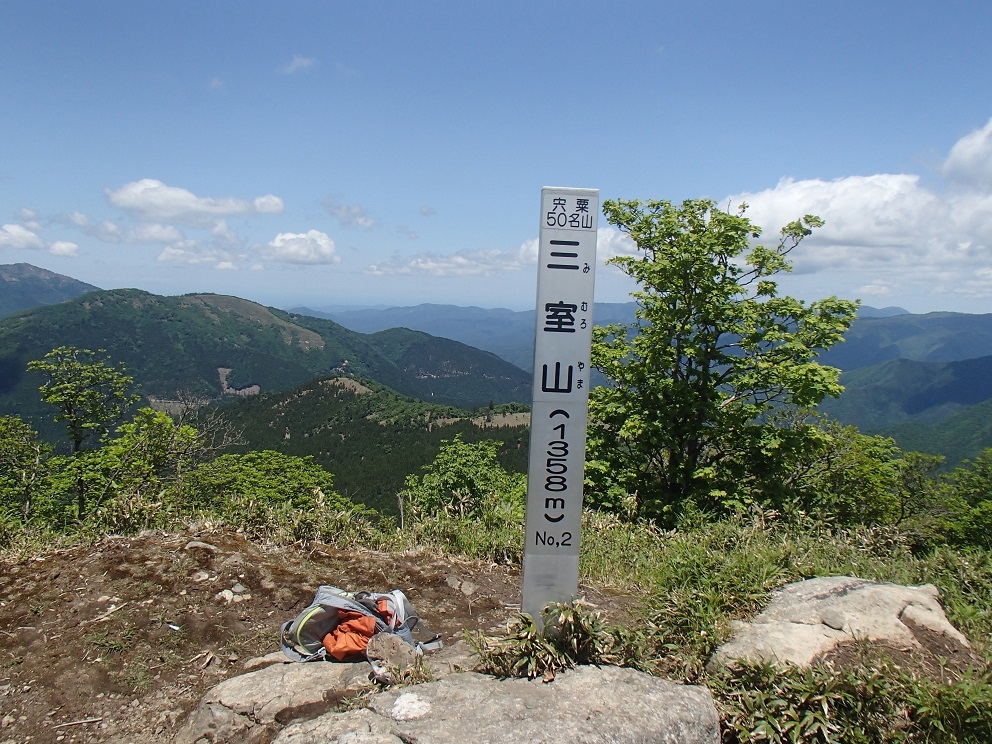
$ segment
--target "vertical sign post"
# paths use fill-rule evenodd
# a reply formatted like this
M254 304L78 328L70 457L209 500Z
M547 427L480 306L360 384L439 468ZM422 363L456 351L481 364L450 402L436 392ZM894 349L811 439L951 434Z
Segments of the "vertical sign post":
M594 279L596 259L599 190L547 187L542 189L534 367L523 576L522 610L541 622L541 613L546 603L571 601L577 593L579 552L590 364Z

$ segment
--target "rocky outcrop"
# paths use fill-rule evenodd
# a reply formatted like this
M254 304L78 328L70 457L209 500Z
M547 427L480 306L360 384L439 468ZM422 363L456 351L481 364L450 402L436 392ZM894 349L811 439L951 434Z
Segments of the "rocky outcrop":
M449 676L439 681L376 694L362 710L328 714L287 727L274 740L276 744L322 744L330 741L390 744L417 742L436 744L483 744L521 741L530 744L612 742L652 742L676 744L718 744L720 737L719 722L712 698L707 688L680 685L625 668L582 666L559 674L552 683L520 679L502 681L472 672Z
M872 641L904 652L941 646L945 653L968 652L968 640L950 624L938 600L939 592L933 585L906 586L847 577L823 577L790 584L777 591L768 605L751 623L740 623L729 641L716 650L709 664L711 669L742 660L769 662L775 661L807 666L842 645L862 641Z
M331 712L341 701L378 688L369 683L369 664L285 663L281 654L271 654L246 664L252 671L222 682L209 691L183 725L176 738L177 744L267 744L272 741L299 744L333 741L376 742L480 742L624 742L719 743L719 722L711 695L705 688L679 685L631 670L612 667L582 667L559 674L553 682L497 679L465 670L472 665L469 646L462 641L430 656L429 667L437 681L370 694L361 710Z
M345 698L354 696L369 686L367 664L301 663L277 663L226 680L209 691L181 728L176 737L177 744L240 742L247 744L261 744L270 740L286 723L297 718L317 716L331 709Z

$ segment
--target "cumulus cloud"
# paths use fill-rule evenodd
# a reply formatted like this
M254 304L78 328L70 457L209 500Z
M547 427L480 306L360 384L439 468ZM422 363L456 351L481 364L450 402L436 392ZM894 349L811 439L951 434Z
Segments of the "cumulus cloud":
M142 179L127 184L115 190L108 189L106 193L109 201L114 205L128 212L140 220L151 222L171 222L196 227L209 227L218 220L233 216L278 212L282 210L282 200L272 195L257 197L251 202L237 197L200 197L186 189L167 185L155 179Z
M50 254L62 256L73 256L77 255L79 246L73 242L65 241L55 241L50 244L48 249Z
M436 210L432 207L428 205L424 205L420 207L419 212L421 216L428 217L434 216L436 214Z
M266 245L261 248L260 253L263 258L273 261L298 264L332 264L339 263L341 259L336 253L335 242L326 234L316 230L311 230L305 233L280 233Z
M611 226L606 226L597 229L597 257L600 262L604 262L614 257L621 256L630 256L636 254L636 245L630 236Z
M36 233L31 231L20 225L14 224L5 224L0 227L0 248L27 249L39 249L44 248L44 242Z
M376 225L376 221L368 213L367 209L360 204L339 204L330 196L321 201L323 207L345 227L356 227L364 229L373 229Z
M282 72L287 75L299 72L308 69L314 65L317 59L310 57L306 57L299 54L294 54L292 60L282 68Z
M915 174L884 174L846 177L829 181L783 179L772 189L729 196L730 204L748 203L747 216L767 230L761 241L770 244L778 237L773 231L804 214L818 214L826 223L792 256L797 274L828 273L850 279L849 294L874 296L920 292L978 297L992 295L992 123L965 136L953 146L942 168L953 188L941 191L926 187ZM885 277L865 283L864 276Z
M253 204L255 211L261 214L279 214L283 212L284 206L283 200L279 197L272 194L258 197L253 200Z
M987 192L992 190L992 118L985 126L962 137L952 148L944 164L943 172L950 181L968 188L979 189Z

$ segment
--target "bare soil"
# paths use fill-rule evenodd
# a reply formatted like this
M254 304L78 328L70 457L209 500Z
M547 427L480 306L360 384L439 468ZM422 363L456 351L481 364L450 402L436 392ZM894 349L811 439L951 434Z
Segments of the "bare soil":
M228 529L207 532L103 538L95 544L55 550L21 561L0 560L0 744L27 742L167 742L204 693L219 681L244 672L245 661L278 650L278 627L311 602L317 584L329 584L357 591L404 589L427 627L449 641L463 638L463 630L491 629L506 623L519 611L519 569L421 553L404 554L312 548L305 550L258 546Z

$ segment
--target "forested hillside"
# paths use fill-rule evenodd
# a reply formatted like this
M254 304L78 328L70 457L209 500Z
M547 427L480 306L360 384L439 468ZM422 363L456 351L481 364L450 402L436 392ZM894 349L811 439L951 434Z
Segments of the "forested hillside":
M487 406L473 412L424 402L398 394L375 383L344 377L333 377L309 383L291 391L242 400L223 407L222 415L243 433L244 442L233 451L272 450L296 456L308 456L335 475L336 489L351 499L391 515L397 512L396 494L402 489L405 477L430 463L440 450L444 441L460 438L467 443L493 439L502 442L497 461L510 472L526 472L529 418L523 406Z
M174 400L181 394L210 400L229 395L281 391L320 377L343 373L362 375L403 393L445 404L469 407L529 400L529 375L499 358L457 342L407 330L369 335L353 332L327 320L292 315L237 298L219 295L158 296L137 290L115 290L92 293L64 303L42 307L0 320L0 412L23 414L45 428L45 409L37 403L38 377L27 372L27 363L62 345L104 350L116 361L125 364L135 380L137 391L147 399Z

